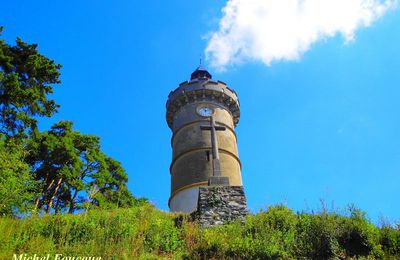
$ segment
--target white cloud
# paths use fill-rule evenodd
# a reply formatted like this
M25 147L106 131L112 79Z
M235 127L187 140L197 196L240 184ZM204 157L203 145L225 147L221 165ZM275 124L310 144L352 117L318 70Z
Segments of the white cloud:
M223 9L223 16L220 21L218 31L211 33L206 50L206 56L212 67L222 70L229 66L249 60L257 60L269 65L271 61L288 60L298 60L303 53L310 49L311 45L319 40L341 34L347 42L353 40L357 29L370 26L374 21L396 6L399 0L386 0L382 1L376 0L229 0Z

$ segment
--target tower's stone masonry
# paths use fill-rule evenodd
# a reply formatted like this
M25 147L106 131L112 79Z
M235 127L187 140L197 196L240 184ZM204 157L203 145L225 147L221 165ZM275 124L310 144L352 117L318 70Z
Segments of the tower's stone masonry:
M204 227L225 223L245 216L247 212L246 207L246 200L242 186L241 167L237 145L237 138L235 130L240 118L239 100L235 91L227 86L224 82L212 80L211 73L199 66L191 75L190 80L181 83L178 88L170 92L166 105L166 120L172 132L171 144L172 148L172 161L170 166L171 182L171 195L168 203L171 211L188 213L197 218Z
M192 215L193 219L198 221L201 227L209 227L226 223L239 219L243 219L248 213L246 205L246 198L244 192L243 186L206 186L200 187L199 191L198 208Z

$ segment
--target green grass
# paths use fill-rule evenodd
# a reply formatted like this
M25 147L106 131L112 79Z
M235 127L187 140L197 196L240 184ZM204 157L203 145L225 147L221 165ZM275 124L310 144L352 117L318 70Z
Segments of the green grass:
M178 215L161 211L150 205L146 204L135 208L110 210L94 210L87 213L73 215L69 214L52 216L32 217L21 220L16 219L0 218L0 259L12 259L13 254L61 254L71 256L100 256L104 259L131 259L135 258L148 259L232 259L331 259L400 259L400 233L399 226L389 226L377 227L368 220L363 212L353 208L344 214L322 212L317 214L307 213L296 213L282 205L270 207L265 211L247 217L245 221L207 229L200 229L197 225L186 220L177 221Z

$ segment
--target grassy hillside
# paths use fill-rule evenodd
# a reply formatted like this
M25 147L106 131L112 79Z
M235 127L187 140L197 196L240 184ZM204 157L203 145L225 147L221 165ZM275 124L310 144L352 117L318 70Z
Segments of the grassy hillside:
M130 259L139 257L146 259L165 258L186 259L234 258L257 259L296 259L300 258L311 259L326 259L330 258L343 259L355 258L362 259L400 259L400 227L383 226L379 228L372 224L361 211L352 208L344 215L324 212L316 214L295 213L290 209L279 205L254 215L250 215L245 221L207 229L201 229L176 215L160 211L149 204L133 208L104 211L95 211L74 215L69 214L53 216L34 217L23 220L2 218L0 222L0 259L12 259L13 253L33 255L60 254L71 256L100 256L104 259Z

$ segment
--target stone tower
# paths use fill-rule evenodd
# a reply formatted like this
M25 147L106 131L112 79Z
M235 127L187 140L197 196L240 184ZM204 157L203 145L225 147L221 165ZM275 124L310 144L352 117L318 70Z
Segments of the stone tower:
M192 73L189 81L182 82L178 87L168 95L166 119L173 134L171 141L173 152L170 168L171 180L171 195L168 203L171 211L177 211L189 213L198 209L200 187L216 186L233 187L242 187L241 168L241 163L239 159L237 145L237 137L234 130L239 121L240 114L238 97L235 91L229 88L224 82L212 80L211 74L200 66Z

